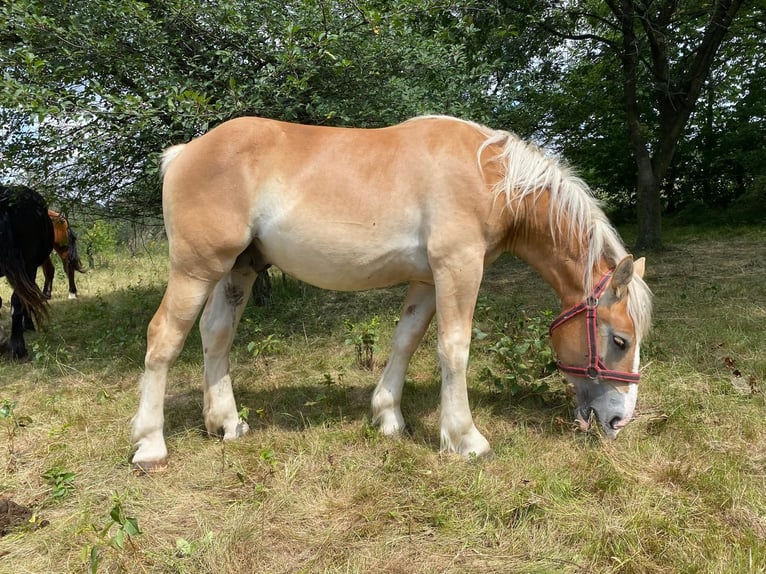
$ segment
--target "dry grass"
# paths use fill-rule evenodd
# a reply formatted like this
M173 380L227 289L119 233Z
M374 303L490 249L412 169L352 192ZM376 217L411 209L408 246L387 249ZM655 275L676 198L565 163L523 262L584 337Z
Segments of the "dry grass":
M201 416L201 357L198 334L193 333L172 375L165 415L171 468L164 474L141 478L130 474L129 422L136 406L145 328L161 296L166 260L158 255L127 259L79 277L81 300L67 302L59 273L48 330L26 337L35 360L24 364L0 363L0 401L13 400L22 428L0 418L0 489L3 495L33 509L39 529L29 524L0 539L0 573L83 572L88 548L96 547L101 559L97 572L308 572L347 573L490 572L571 573L762 572L766 570L766 429L762 390L766 383L766 237L761 230L737 237L688 241L650 259L647 278L656 295L656 326L644 352L645 368L637 418L614 443L573 431L569 401L561 388L544 402L516 404L482 386L476 374L491 358L477 343L471 365L471 398L476 420L495 448L493 460L469 462L438 454L438 372L432 330L412 363L403 406L412 434L397 441L385 439L369 426L369 397L382 365L403 292L401 288L361 294L330 293L278 282L272 307L248 308L236 342L232 365L238 402L249 409L253 434L230 444L205 436ZM477 323L555 307L555 297L533 272L509 257L487 272ZM343 319L361 322L380 316L381 350L374 373L354 367L354 350L344 344ZM143 530L120 549L109 545L117 527L103 533L116 499ZM55 466L75 474L73 491L57 500L43 474ZM247 344L274 332L276 344L258 361L248 355Z

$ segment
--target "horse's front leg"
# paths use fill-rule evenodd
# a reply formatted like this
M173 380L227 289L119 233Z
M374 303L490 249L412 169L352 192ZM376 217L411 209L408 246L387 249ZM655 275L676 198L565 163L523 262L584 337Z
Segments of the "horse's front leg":
M463 456L483 456L491 453L490 444L474 425L468 400L466 375L471 337L472 318L483 272L483 254L464 253L459 257L455 256L439 260L433 264L436 290L436 307L438 330L438 349L442 374L440 425L441 429L441 451L455 452Z
M403 386L409 362L420 342L435 312L435 293L433 285L411 282L405 299L401 315L393 336L391 352L382 376L375 389L372 399L373 423L378 424L383 435L396 435L404 430L405 425L400 406Z
M229 440L243 435L249 431L247 423L240 418L233 392L230 374L229 354L236 330L252 289L257 273L250 267L237 267L219 281L209 298L202 315L200 326L204 356L204 403L203 414L207 430L211 434L217 434L223 429L223 438Z
M134 469L147 473L163 470L167 465L167 450L163 434L164 418L164 400L168 371L181 351L186 338L211 288L210 282L195 279L175 272L171 269L167 287L161 303L148 327L147 334L147 350L145 358L145 370L141 379L139 406L132 425L132 440L136 448L132 461Z

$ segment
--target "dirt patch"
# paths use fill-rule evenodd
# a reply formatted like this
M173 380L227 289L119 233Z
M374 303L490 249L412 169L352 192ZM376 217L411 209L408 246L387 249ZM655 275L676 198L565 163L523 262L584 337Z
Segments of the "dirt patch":
M0 498L0 537L7 535L17 528L28 524L33 515L33 511L27 507L16 503L12 500L5 498ZM37 528L48 525L48 521L42 521L36 524Z

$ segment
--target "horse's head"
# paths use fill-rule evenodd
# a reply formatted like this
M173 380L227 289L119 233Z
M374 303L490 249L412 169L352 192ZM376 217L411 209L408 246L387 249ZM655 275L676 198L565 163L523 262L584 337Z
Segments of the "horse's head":
M613 438L631 420L636 402L641 338L647 327L650 302L648 290L642 280L644 269L644 258L634 261L631 255L620 261L614 269L603 276L584 301L564 311L551 325L552 344L557 354L559 368L574 387L578 403L576 417L582 428L588 429L591 412L595 413L607 436Z

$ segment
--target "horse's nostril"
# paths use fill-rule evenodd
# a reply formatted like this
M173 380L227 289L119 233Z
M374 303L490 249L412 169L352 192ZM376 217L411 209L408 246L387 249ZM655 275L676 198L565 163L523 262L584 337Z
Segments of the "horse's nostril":
M625 426L625 422L624 424L622 417L616 416L611 419L609 423L610 428L614 430L619 430Z

